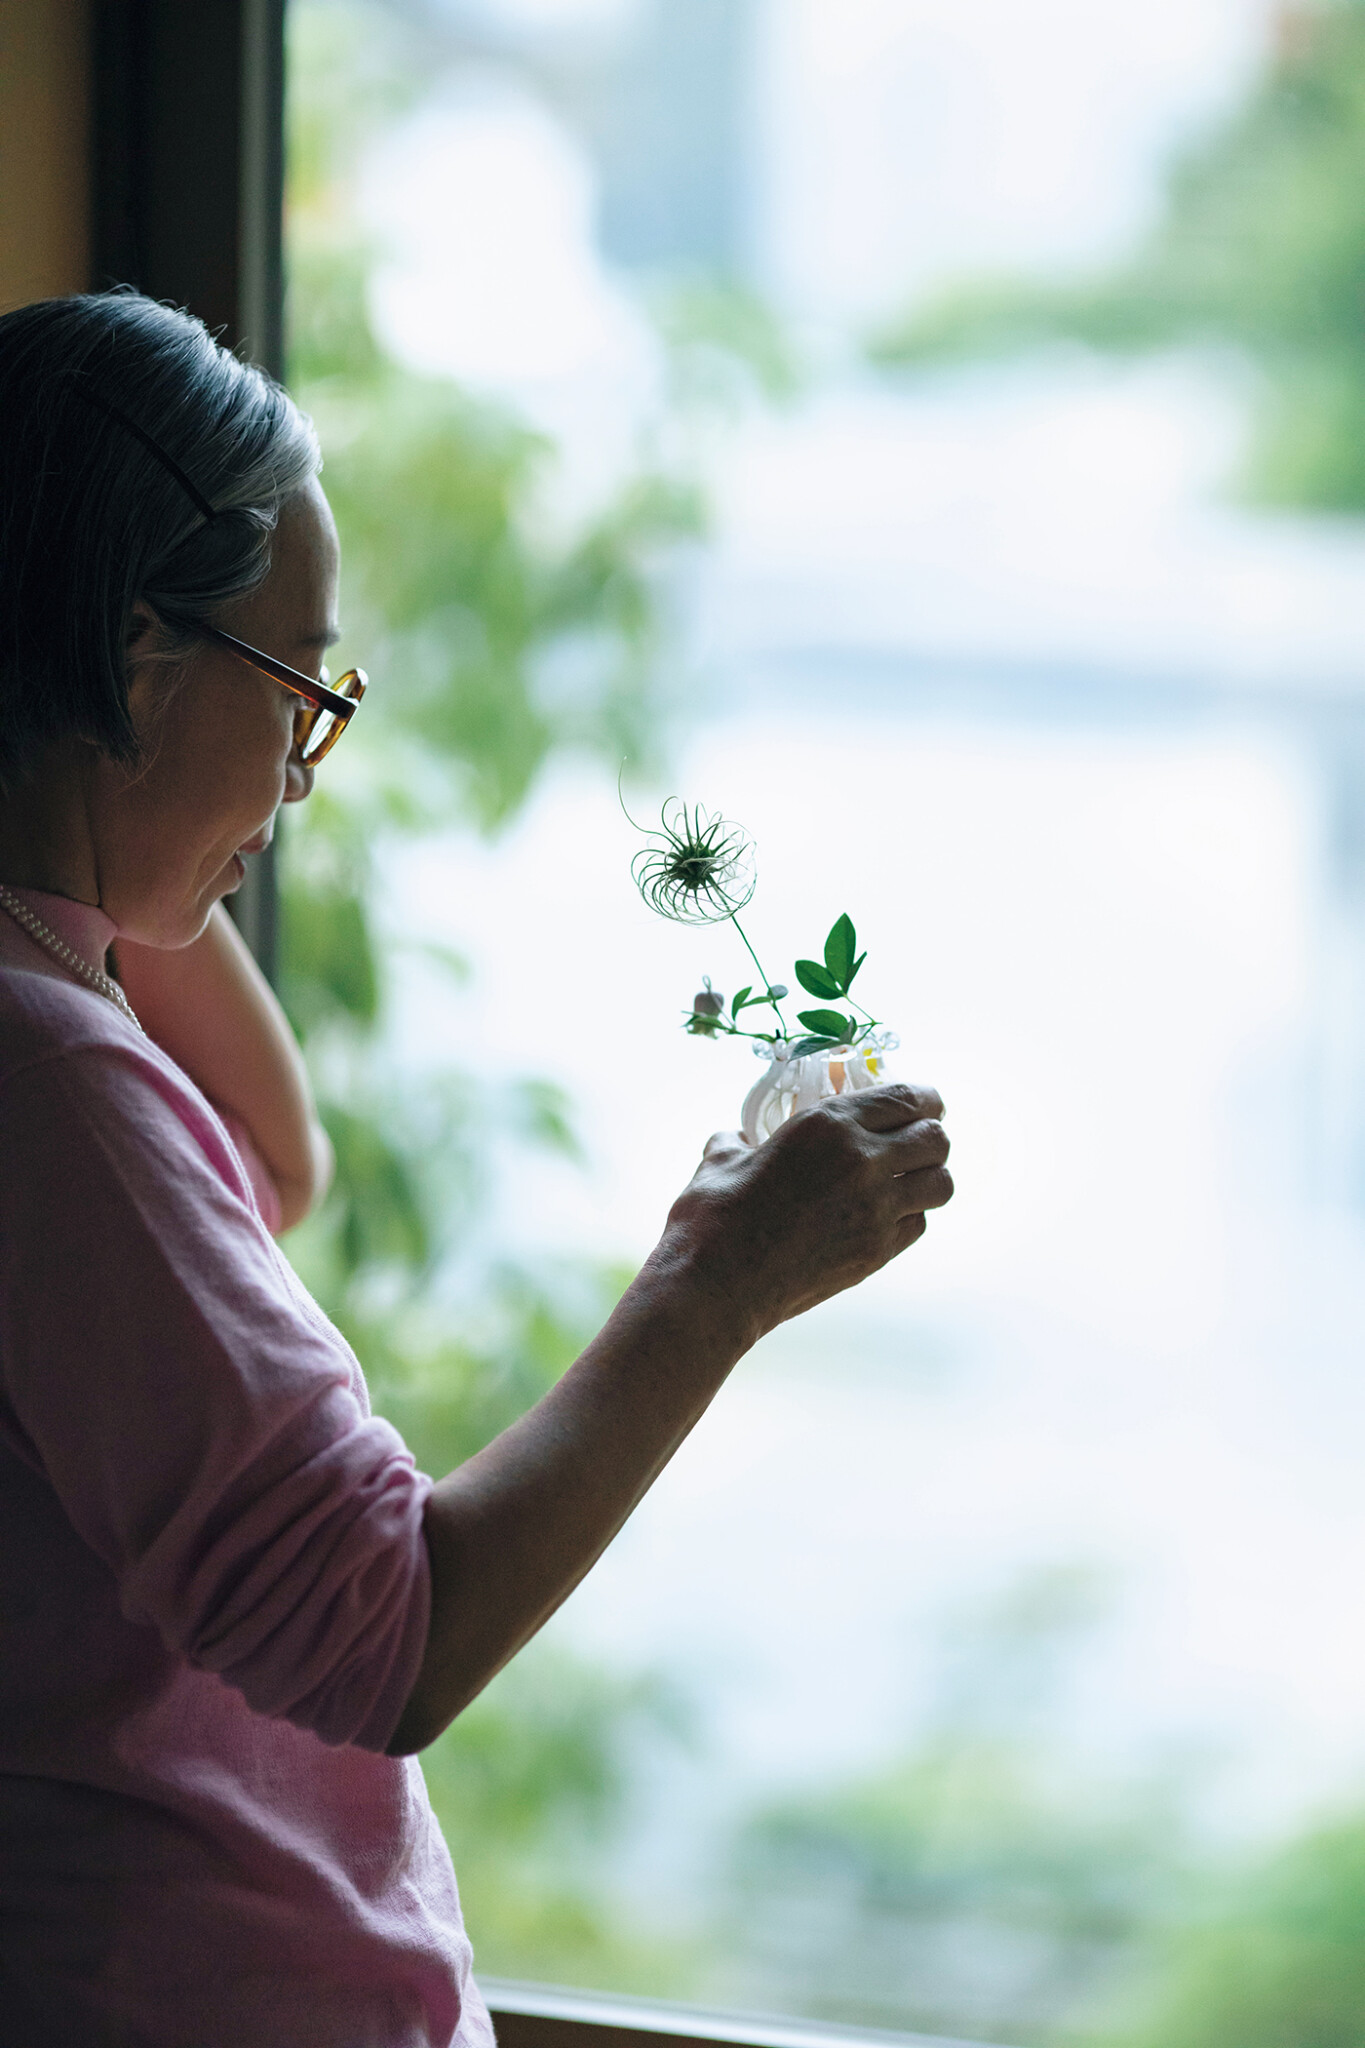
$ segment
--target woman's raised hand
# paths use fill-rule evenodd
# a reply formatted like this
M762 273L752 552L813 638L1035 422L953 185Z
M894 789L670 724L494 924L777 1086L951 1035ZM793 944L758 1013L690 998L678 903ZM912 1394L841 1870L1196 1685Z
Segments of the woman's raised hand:
M869 1276L924 1234L927 1211L945 1205L954 1187L945 1166L950 1144L942 1126L943 1102L932 1088L895 1084L830 1099L786 1122L765 1144L754 1148L736 1133L719 1133L709 1141L697 1172L671 1210L664 1241L683 1253L710 1293L729 1296L735 1316L751 1326L751 1339Z

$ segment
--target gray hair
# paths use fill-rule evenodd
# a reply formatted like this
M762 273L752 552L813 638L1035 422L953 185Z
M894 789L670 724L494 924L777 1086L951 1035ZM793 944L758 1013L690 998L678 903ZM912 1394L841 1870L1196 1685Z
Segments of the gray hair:
M128 709L126 651L134 605L145 602L162 622L161 653L178 660L191 650L196 631L264 581L281 506L319 472L320 456L312 425L278 384L216 343L198 320L130 291L39 301L0 318L0 794L20 780L42 746L65 737L81 736L118 761L137 766L141 755Z

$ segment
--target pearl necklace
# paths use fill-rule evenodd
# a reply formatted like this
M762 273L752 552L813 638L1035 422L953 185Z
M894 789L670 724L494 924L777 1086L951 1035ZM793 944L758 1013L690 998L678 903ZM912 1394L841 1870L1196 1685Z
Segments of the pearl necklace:
M0 883L0 906L42 948L95 991L114 1003L139 1031L143 1029L122 988L115 979L90 965L60 938L37 914L5 885Z

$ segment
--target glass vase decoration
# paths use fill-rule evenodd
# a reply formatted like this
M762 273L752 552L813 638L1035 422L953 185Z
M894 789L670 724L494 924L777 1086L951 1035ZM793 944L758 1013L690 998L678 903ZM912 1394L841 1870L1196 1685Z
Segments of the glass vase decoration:
M854 1046L845 1045L817 1051L799 1051L800 1041L777 1040L773 1045L754 1045L755 1054L768 1059L766 1070L746 1095L741 1113L741 1132L748 1142L758 1146L792 1116L829 1098L884 1084L890 1078L885 1056L899 1044L894 1032L880 1031L866 1035Z

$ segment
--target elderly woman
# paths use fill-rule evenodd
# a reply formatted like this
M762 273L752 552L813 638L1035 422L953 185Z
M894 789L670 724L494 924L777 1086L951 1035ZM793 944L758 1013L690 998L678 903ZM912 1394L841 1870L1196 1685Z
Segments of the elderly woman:
M319 680L334 624L337 547L310 427L280 389L224 351L191 319L130 294L47 301L0 318L0 2032L15 2048L396 2048L489 2041L451 1868L414 1759L542 1624L596 1559L751 1344L772 1326L865 1277L915 1240L951 1190L936 1096L897 1086L834 1101L793 1121L760 1150L714 1138L649 1259L601 1334L543 1402L478 1456L434 1484L369 1406L360 1365L296 1280L273 1240L319 1197L330 1163L295 1045L222 904L357 708L362 679Z

